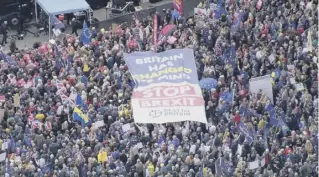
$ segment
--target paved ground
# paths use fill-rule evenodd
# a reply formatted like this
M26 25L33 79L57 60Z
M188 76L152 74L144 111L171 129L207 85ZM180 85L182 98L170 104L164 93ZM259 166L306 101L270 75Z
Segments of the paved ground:
M103 9L95 10L94 13L94 17L98 19L100 21L99 26L101 28L106 28L110 27L112 23L116 23L119 24L132 21L132 14L125 15L114 19L106 20L106 10L104 7ZM48 35L41 34L39 37L35 37L31 34L28 33L23 40L18 40L17 39L16 44L19 49L22 48L28 48L32 47L35 42L43 42L48 41L49 38ZM150 3L146 3L142 4L143 11L142 13L145 17L149 15L151 10L155 8L157 12L162 12L162 9L165 9L172 8L172 5L171 0L163 0L163 1L156 3L152 4ZM184 0L184 12L185 16L189 16L193 14L193 10L195 6L197 6L200 0ZM72 29L68 26L65 32L65 33L70 34ZM15 31L9 31L9 36L18 33ZM8 45L7 45L3 47L6 52L8 49ZM37 31L35 30L37 29L33 28L29 30L32 31ZM81 32L81 30L78 30L79 35Z

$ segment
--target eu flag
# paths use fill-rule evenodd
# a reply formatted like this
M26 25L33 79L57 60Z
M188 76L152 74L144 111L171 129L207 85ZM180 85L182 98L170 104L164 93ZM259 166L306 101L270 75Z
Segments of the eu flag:
M246 125L242 122L240 122L239 125L239 132L245 136L245 140L250 144L252 143L254 138L253 139L254 133L255 132L250 131Z
M57 60L55 65L55 69L56 67L58 70L62 70L61 69L63 66L61 61L59 60Z
M281 112L280 115L280 117L278 121L278 127L280 127L284 135L286 135L289 130L290 130L285 121L285 116L284 112Z
M54 15L50 16L52 17L52 21L55 29L60 29L65 28L65 25Z
M232 102L233 95L232 92L224 92L220 95L220 99L221 97L225 102L229 103L233 103Z
M239 27L241 22L242 22L243 18L244 12L237 12L235 18L234 22L231 27L231 33L234 33L232 34L236 33Z
M31 139L29 135L25 135L24 137L24 141L27 146L31 147L32 146Z
M267 104L269 105L266 105L265 109L268 113L270 118L270 122L268 122L272 125L277 126L278 124L278 120L276 118L275 113L275 109L272 104Z
M231 163L226 161L225 160L223 157L219 157L215 162L215 167L216 175L214 176L222 176L220 177L228 176L232 176L233 172L233 168Z
M2 50L0 53L0 55L2 60L6 63L11 66L16 66L17 65L16 61L12 59L9 55L5 54Z
M58 49L57 45L54 45L54 51L56 58L60 59L62 55L61 51Z
M85 84L86 87L88 83L88 78L84 75L81 77L81 81L84 85Z
M90 43L91 34L87 25L85 21L84 20L83 26L82 33L80 37L80 41L83 42L84 46L85 45L91 44Z
M86 126L89 122L89 120L88 116L83 113L79 108L75 107L73 111L73 119L77 121L81 122L82 126Z
M14 138L13 139L12 135L10 135L10 140L8 144L8 147L9 153L15 153L16 148L16 144Z
M224 7L223 6L222 0L218 0L217 9L215 13L215 16L218 20L222 15L226 15L227 13Z
M80 106L82 109L82 110L86 112L88 110L88 106L87 105L83 100L80 94L77 94L75 101L76 106Z

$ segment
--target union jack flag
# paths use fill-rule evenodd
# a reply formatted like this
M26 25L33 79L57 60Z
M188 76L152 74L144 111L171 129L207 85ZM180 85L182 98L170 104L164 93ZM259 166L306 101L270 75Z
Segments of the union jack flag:
M34 120L34 116L31 114L30 114L27 120L29 125L32 125L32 123Z
M61 94L66 92L66 89L64 85L61 81L57 80L56 81L57 93L55 94L61 95Z
M45 125L46 130L51 130L52 128L51 122L47 121L46 120Z
M73 100L69 97L64 94L62 94L61 96L60 94L62 102L65 103L70 104L73 108L75 105L75 101Z
M31 125L32 129L33 129L37 128L41 130L42 128L42 124L39 120L35 120L33 121L32 122L32 127Z

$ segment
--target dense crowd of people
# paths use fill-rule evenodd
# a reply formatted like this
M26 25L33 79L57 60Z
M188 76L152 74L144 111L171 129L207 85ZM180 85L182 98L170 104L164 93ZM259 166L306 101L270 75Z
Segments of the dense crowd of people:
M175 23L177 29L170 34L177 39L172 43L164 43L157 47L158 52L176 48L193 48L200 81L203 78L215 78L218 82L218 87L211 89L203 89L203 94L206 104L207 125L195 122L180 122L160 125L156 124L134 124L130 101L134 82L123 59L123 53L128 52L153 50L152 18L142 19L126 26L120 26L116 29L102 30L91 29L91 41L89 45L83 45L79 38L71 35L42 44L32 49L21 49L9 54L11 58L1 55L0 82L1 107L0 122L0 152L6 156L0 163L0 176L51 177L204 177L222 176L281 177L318 176L318 119L317 115L318 99L318 27L318 10L317 1L300 0L280 1L263 0L260 8L257 1L240 0L224 2L226 13L217 18L215 12L211 11L208 18L200 20L166 15L159 19L159 30L166 24ZM249 79L271 74L273 89L273 98L269 98L262 92L253 94L248 90ZM75 103L77 99L82 100L90 122L85 126L72 118ZM229 91L234 95L230 102L225 101L220 95ZM253 134L246 135L239 131L239 126L246 126ZM142 29L143 35L138 40L133 31L136 27ZM235 48L235 57L229 55L231 47ZM234 26L234 22L238 19L238 14L242 14L239 23ZM202 1L198 8L207 8Z

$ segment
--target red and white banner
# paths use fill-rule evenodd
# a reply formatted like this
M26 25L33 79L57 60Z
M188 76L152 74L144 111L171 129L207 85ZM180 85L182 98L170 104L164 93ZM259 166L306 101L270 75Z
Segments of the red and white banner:
M134 111L134 118L135 122L144 123L164 123L171 122L190 121L194 121L206 123L205 111L202 110L205 104L202 95L201 90L198 85L186 83L182 85L169 83L163 84L164 83L150 86L138 88L134 90L132 97L132 104Z
M135 123L157 123L159 124L171 122L192 121L207 123L205 112L205 103L203 98L201 89L198 83L198 78L194 55L192 49L174 49L159 53L147 52L139 52L127 54L124 54L124 58L133 77L137 84L133 91L131 104L133 108L133 115Z

